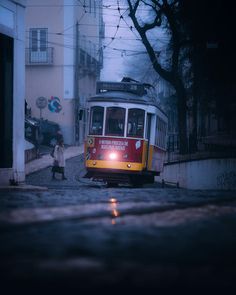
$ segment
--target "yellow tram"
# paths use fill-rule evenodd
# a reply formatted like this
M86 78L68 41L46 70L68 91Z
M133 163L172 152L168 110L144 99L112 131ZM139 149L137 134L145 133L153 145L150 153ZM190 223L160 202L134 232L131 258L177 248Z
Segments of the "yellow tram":
M107 182L109 185L121 183L130 183L136 186L146 183L153 183L155 175L159 175L163 168L163 164L166 150L167 118L166 114L147 96L146 84L135 82L113 82L99 81L97 84L97 94L88 99L88 111L87 134L85 142L85 165L87 173L85 177L98 181L99 180Z

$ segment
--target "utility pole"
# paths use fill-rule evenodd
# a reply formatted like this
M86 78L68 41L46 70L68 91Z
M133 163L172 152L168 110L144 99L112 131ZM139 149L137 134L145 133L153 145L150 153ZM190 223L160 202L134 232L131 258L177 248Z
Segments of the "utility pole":
M79 96L79 24L77 20L76 25L76 36L75 41L76 39L75 50L75 64L74 83L74 88L75 106L75 138L76 144L79 144L80 138L79 114L80 103Z

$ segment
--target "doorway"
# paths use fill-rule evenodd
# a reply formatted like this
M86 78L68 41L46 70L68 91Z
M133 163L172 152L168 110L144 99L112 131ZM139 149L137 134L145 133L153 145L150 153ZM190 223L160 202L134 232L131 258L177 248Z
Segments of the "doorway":
M0 33L0 168L11 168L13 163L13 46L14 42L13 38L7 36Z
M147 151L146 166L148 170L149 153L150 144L151 128L151 124L152 114L148 113L147 115L146 128L146 139L148 140L147 147Z

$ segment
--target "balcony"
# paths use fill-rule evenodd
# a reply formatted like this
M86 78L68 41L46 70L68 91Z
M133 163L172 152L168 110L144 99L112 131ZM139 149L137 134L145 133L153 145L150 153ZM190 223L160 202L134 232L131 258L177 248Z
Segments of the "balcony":
M99 37L101 38L105 38L105 23L106 22L102 21L99 28Z
M94 75L94 76L98 75L100 69L99 64L99 62L94 58L83 50L81 48L80 50L80 55L79 64L81 73L85 75L85 74L90 75Z
M33 48L26 48L26 57L25 55L26 61L26 65L53 65L54 49L55 48L49 47L47 48L44 49L46 50L40 50L36 51L31 49Z

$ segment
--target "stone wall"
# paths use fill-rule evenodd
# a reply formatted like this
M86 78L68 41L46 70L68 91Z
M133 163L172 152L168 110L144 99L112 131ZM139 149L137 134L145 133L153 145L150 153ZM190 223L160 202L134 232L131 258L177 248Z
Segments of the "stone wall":
M179 183L179 187L190 189L205 189L236 190L236 158L221 158L219 159L211 159L197 160L168 163L165 163L163 172L158 179L175 184Z

